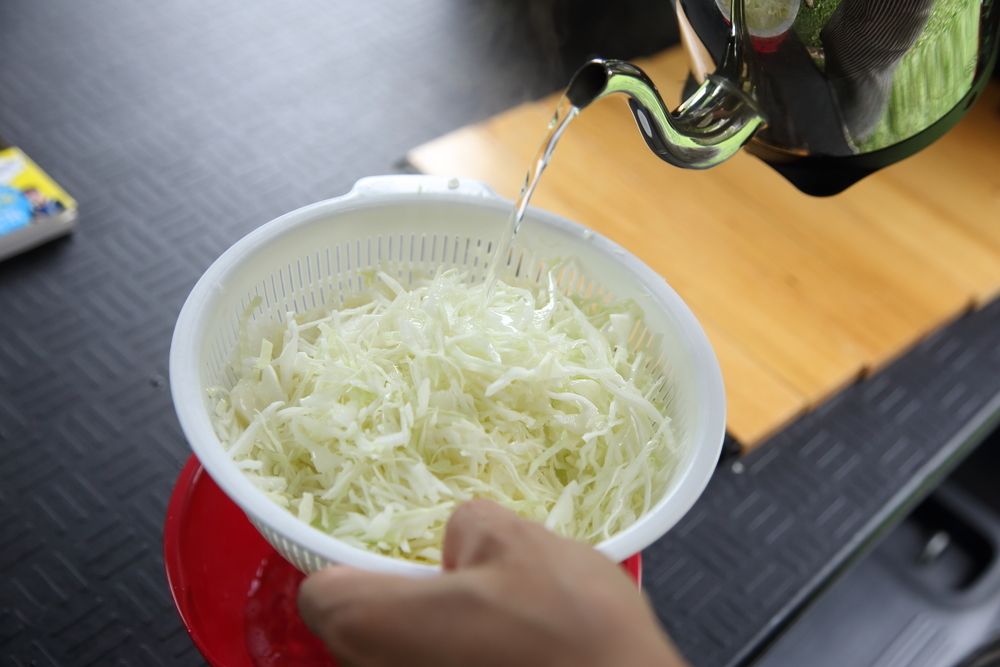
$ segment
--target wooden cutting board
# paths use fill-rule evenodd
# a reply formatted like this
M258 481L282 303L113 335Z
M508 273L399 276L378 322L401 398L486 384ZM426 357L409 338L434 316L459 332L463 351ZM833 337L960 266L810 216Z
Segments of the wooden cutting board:
M588 107L568 126L531 203L575 220L622 244L666 278L690 306L706 330L722 366L728 401L728 431L745 447L752 447L805 411L814 408L848 384L888 363L942 325L1000 294L1000 87L995 81L956 129L922 153L872 176L835 197L819 199L802 194L761 161L742 153L708 172L676 169L656 158L644 145L623 97L607 98ZM491 184L502 196L514 198L559 97L524 104L474 126L465 127L410 151L408 161L425 173L476 178ZM638 63L656 82L665 100L678 100L687 72L686 55L678 47Z

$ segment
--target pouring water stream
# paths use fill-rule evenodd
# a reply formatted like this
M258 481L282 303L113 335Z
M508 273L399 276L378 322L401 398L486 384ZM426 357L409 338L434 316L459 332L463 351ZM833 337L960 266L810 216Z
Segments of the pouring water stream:
M515 236L526 211L531 197L559 139L569 122L579 113L580 109L569 101L566 95L562 95L558 103L554 114L548 125L548 128L530 164L522 188L493 255L485 280L483 296L479 313L484 313L497 282L501 266L506 263Z
M628 96L629 106L646 143L657 156L674 165L688 168L705 169L718 164L734 154L767 122L754 97L754 88L746 58L748 35L743 27L743 1L733 0L731 34L726 54L717 72L709 75L693 94L673 113L667 107L652 81L642 70L624 61L596 59L587 63L575 73L559 103L530 165L525 181L492 259L485 281L480 313L484 313L497 282L501 266L508 260L514 238L532 195L559 139L569 122L583 109L598 99L617 93Z

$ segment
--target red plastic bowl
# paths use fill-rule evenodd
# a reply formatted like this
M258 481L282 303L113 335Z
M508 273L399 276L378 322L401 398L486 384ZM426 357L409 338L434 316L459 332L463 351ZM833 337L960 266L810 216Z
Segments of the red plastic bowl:
M196 646L212 667L328 667L336 665L319 641L310 634L297 612L296 595L304 575L287 562L267 543L242 512L218 487L204 471L196 458L191 455L176 482L167 511L164 534L164 555L168 584L183 623ZM621 564L641 586L641 554L636 554Z

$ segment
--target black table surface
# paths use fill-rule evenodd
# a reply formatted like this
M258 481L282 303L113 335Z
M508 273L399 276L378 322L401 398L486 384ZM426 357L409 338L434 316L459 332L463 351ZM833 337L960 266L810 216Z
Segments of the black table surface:
M552 20L567 3L484 0L294 3L259 0L169 0L165 2L33 0L0 2L0 137L22 148L80 201L79 229L70 237L0 264L0 663L14 665L194 665L204 663L180 624L166 585L161 552L164 512L174 481L189 452L168 397L166 360L173 323L186 294L205 268L236 239L284 211L347 192L358 177L393 172L408 148L557 88L587 47L568 41ZM696 667L747 663L797 610L878 537L995 423L1000 405L1000 303L954 322L875 377L848 389L744 458L724 461L696 506L675 529L645 552L645 588L667 630ZM673 37L670 27L651 35L641 13L632 17L644 49L664 45ZM592 29L594 39L620 51L624 42Z

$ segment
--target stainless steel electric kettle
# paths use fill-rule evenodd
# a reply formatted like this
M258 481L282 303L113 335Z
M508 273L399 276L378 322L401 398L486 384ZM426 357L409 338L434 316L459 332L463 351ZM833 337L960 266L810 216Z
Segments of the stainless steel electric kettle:
M645 142L657 155L676 166L699 169L714 166L744 147L776 169L798 188L811 195L834 195L872 172L918 152L954 126L983 90L996 60L1000 19L996 0L674 0L682 38L690 59L691 75L685 99L673 113L667 108L651 80L637 67L621 60L592 60L575 73L566 95L578 109L611 93L625 93Z

